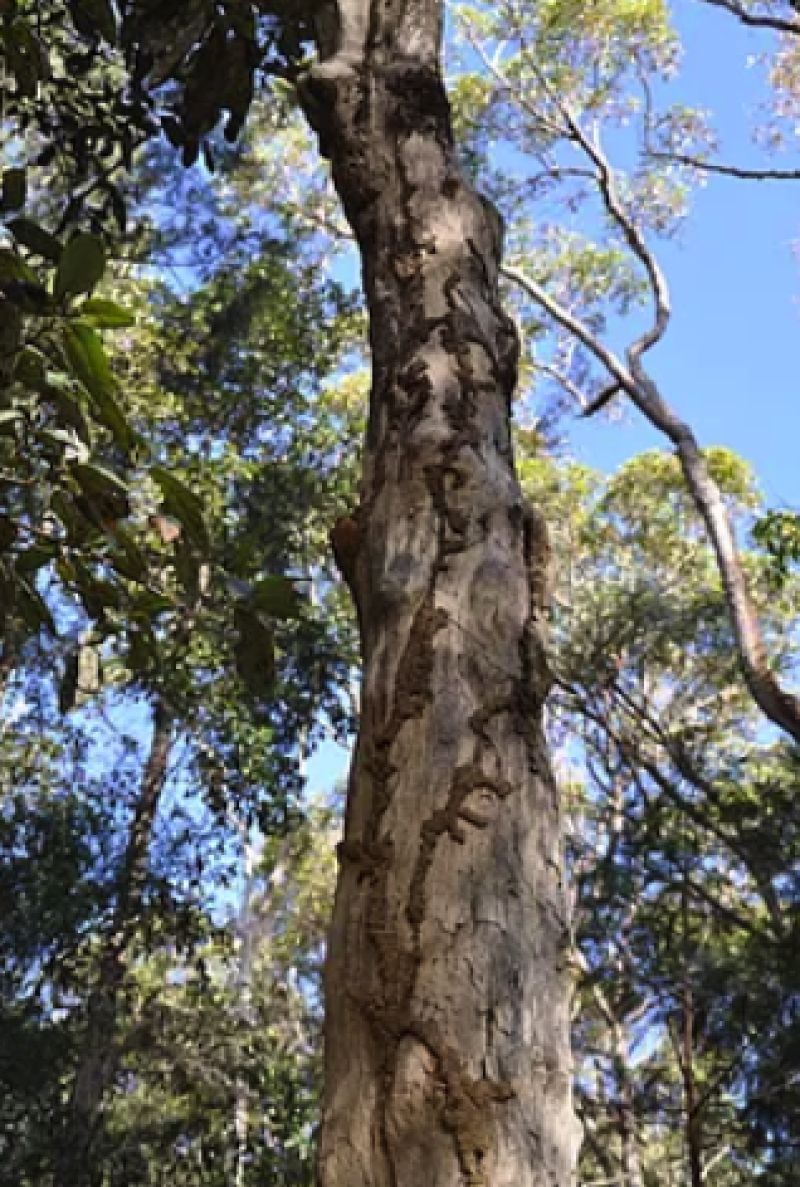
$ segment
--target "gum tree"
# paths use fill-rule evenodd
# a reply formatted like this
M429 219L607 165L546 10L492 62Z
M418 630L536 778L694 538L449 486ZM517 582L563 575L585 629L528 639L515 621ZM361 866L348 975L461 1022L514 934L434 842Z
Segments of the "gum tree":
M504 228L497 212L468 182L458 165L441 69L442 4L433 0L339 3L336 37L316 34L320 61L301 79L301 96L360 250L370 321L373 377L360 503L334 530L334 549L358 610L362 641L363 689L360 733L352 767L326 978L326 1082L320 1150L320 1183L327 1187L361 1184L522 1185L570 1183L578 1141L570 1090L567 962L569 927L563 881L558 797L549 769L539 716L548 680L541 635L547 547L543 522L520 494L510 439L510 404L516 380L518 338L497 294Z
M563 876L560 810L541 728L541 708L549 682L542 635L548 549L544 523L523 497L515 470L509 421L519 350L515 326L502 308L497 285L504 241L502 219L459 168L441 65L443 0L342 0L303 4L258 0L252 3L101 1L68 6L93 55L102 43L121 45L129 69L130 117L144 138L161 129L192 164L222 117L229 140L239 134L261 73L281 74L295 84L360 252L369 319L373 377L358 505L333 530L334 552L359 614L363 672L360 731L351 774L326 977L326 1079L319 1161L321 1187L409 1187L424 1178L438 1186L565 1187L572 1179L579 1134L572 1110L568 1029L570 932ZM37 37L24 0L12 4L8 38ZM31 94L48 83L43 70L29 84ZM64 120L65 144L75 134L75 121Z

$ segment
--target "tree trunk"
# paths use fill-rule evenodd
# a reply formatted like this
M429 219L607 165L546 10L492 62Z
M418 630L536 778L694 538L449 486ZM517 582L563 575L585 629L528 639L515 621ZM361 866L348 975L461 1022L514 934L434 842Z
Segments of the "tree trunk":
M117 900L110 932L101 955L97 983L88 996L85 1044L72 1087L66 1126L57 1150L56 1187L91 1187L101 1181L103 1170L96 1155L105 1098L117 1072L119 1057L118 1045L119 1004L126 968L126 958L133 934L140 916L150 843L159 801L167 775L172 738L172 719L161 702L155 706L152 737L118 884Z
M682 1038L683 1048L681 1065L684 1093L685 1136L690 1187L702 1187L703 1181L702 1159L703 1143L703 1121L698 1098L694 1064L694 1001L691 983L687 980L683 987L682 1014Z
M370 317L373 381L360 507L334 529L334 549L357 606L362 634L363 686L361 725L351 775L326 976L326 1084L319 1161L320 1187L565 1187L572 1182L579 1135L571 1098L567 961L570 939L563 875L560 811L541 730L541 706L548 682L541 632L547 543L541 519L523 501L514 470L510 433L510 402L516 378L517 339L497 295L503 229L497 212L466 183L457 164L439 66L440 3L372 0L369 41L361 62L331 60L310 73L302 96L361 250Z
M634 1089L631 1072L629 1046L623 1024L617 1021L612 1029L613 1043L613 1060L616 1082L618 1123L621 1149L622 1181L625 1187L642 1187L644 1183L640 1159Z

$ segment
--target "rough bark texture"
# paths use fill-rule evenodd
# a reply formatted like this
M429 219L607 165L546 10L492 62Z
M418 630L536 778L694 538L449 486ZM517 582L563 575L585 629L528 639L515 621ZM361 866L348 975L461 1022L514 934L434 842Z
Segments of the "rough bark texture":
M454 156L447 103L438 66L439 4L373 2L368 48L361 63L326 63L305 82L303 100L361 249L371 321L373 384L361 505L334 533L334 548L359 610L363 656L362 722L352 770L326 978L326 1086L319 1169L321 1187L564 1187L571 1182L579 1138L571 1101L567 959L570 942L558 800L539 723L548 680L541 631L547 548L543 523L524 502L514 472L509 421L517 358L516 332L499 304L497 282L503 235L497 212L464 181Z

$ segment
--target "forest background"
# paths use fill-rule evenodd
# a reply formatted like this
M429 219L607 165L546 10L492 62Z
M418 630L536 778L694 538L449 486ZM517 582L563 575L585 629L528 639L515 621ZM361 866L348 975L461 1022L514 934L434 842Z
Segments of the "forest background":
M334 745L346 745L357 712L357 642L347 592L327 544L331 527L353 504L368 381L363 317L350 243L293 96L304 46L277 46L292 69L251 65L256 96L217 92L203 109L213 65L187 44L183 101L167 77L154 107L129 84L118 8L106 2L3 5L3 244L0 244L0 544L2 611L0 1182L44 1185L80 1155L87 1183L311 1183L320 1076L321 969L342 793L334 785ZM527 494L550 522L555 557L551 649L555 682L547 715L557 770L570 810L569 854L575 900L575 1092L585 1133L580 1183L626 1186L792 1184L800 1167L797 749L766 725L743 686L714 560L674 458L610 396L596 360L535 298L543 289L605 345L621 351L645 326L649 293L631 240L603 209L585 150L569 136L569 115L602 132L627 211L673 283L674 322L656 348L651 369L663 392L710 442L709 464L736 523L774 663L791 684L798 608L795 382L797 268L792 244L800 41L791 4L746 5L783 29L745 25L730 5L605 1L452 6L447 70L465 168L492 195L508 221L508 298L523 335L516 452ZM719 163L786 176L757 181L713 172ZM199 113L193 141L169 104L186 101Z

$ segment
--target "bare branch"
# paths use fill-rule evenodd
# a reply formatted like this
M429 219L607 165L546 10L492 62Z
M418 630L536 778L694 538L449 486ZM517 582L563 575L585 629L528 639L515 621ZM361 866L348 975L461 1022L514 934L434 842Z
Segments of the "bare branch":
M734 15L744 24L751 27L772 29L781 32L800 35L800 21L784 18L763 13L754 13L737 0L702 0L706 4L724 9Z
M608 385L587 405L582 409L581 418L588 418L594 415L601 410L622 390L620 384L615 381Z
M654 320L652 326L633 343L628 351L629 365L632 357L638 359L660 341L667 329L671 315L669 291L666 279L655 257L648 247L643 235L635 220L627 211L618 191L614 171L603 149L597 131L591 138L586 134L569 107L558 100L574 141L596 166L598 184L605 207L634 255L642 265L647 276L654 303Z
M782 687L770 666L761 626L750 597L735 538L721 491L714 480L692 430L667 403L642 362L643 355L663 338L670 320L670 302L667 281L642 232L620 196L615 174L596 132L589 136L563 97L553 89L540 71L535 70L538 84L564 120L566 134L595 167L597 182L606 210L647 275L654 304L653 324L626 349L627 366L587 325L533 279L515 268L505 267L502 274L517 284L562 327L575 336L608 371L618 390L626 393L652 425L661 431L674 445L690 494L705 525L717 561L733 626L745 681L757 705L771 721L800 743L800 699Z
M585 395L580 388L565 372L554 366L537 360L534 364L536 370L551 379L562 387L575 401L582 410L587 407ZM580 415L587 415L583 410Z
M588 349L616 380L620 388L633 397L636 387L633 376L616 354L602 343L598 337L586 324L546 291L536 280L516 268L504 265L500 274L517 285L560 325L571 333Z
M800 698L782 688L769 663L767 651L757 614L750 597L732 525L720 489L711 474L707 462L689 425L680 419L662 397L655 383L646 372L632 347L628 352L628 362L635 381L634 392L627 391L632 400L651 423L668 437L675 447L684 477L695 505L705 524L715 555L732 621L746 683L755 701L770 720L788 733L795 741L800 742Z
M723 162L711 161L688 154L648 148L648 155L653 159L684 165L706 172L743 180L772 181L800 180L800 169L791 169L749 168Z

